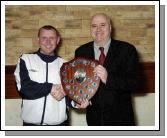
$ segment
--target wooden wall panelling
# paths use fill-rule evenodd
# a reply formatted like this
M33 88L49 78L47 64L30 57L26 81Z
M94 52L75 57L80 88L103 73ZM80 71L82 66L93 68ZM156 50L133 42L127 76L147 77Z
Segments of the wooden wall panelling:
M14 99L21 98L18 91L17 90L15 81L14 72L14 71L16 67L15 65L6 65L5 68L5 98L8 99Z
M17 92L16 86L14 74L14 71L16 67L15 65L6 65L5 68L5 98L8 99L14 99L21 98L18 91ZM146 81L145 86L140 90L136 92L140 93L154 93L155 91L155 63L153 62L146 62L142 63L142 64L144 72L145 79Z

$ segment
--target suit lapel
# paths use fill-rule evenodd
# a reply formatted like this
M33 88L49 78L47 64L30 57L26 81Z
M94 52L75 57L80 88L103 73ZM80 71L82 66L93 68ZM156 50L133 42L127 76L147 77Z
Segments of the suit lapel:
M116 50L117 48L116 40L112 39L110 45L108 52L105 59L104 66L105 68L108 64L106 63L113 62L116 56L118 51Z
M94 59L95 59L95 55L94 51L93 42L88 46L88 50L87 53L89 58Z
M109 49L104 62L104 66L105 68L108 64L110 61L110 63L114 61L116 57L116 55L117 55L119 51L118 52L117 41L113 39L112 38ZM93 42L91 42L87 47L86 52L85 50L86 53L84 54L88 56L85 56L91 59L95 59L95 55L94 51Z

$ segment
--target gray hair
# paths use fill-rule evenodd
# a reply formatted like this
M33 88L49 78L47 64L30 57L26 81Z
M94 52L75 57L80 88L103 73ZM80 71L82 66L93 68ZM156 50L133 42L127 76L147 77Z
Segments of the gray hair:
M94 15L93 15L91 19L91 21L92 21L94 17L99 16L104 16L102 17L106 18L107 21L110 26L111 24L111 20L109 16L104 13L98 13Z

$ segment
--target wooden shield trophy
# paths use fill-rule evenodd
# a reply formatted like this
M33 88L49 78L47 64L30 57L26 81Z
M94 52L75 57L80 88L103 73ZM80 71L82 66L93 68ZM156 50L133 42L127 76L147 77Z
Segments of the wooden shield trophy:
M72 60L63 64L60 70L60 73L62 85L65 92L70 98L80 104L84 99L88 99L89 100L93 97L97 90L99 86L100 80L100 78L93 72L95 67L99 64L98 61L84 58L76 58Z

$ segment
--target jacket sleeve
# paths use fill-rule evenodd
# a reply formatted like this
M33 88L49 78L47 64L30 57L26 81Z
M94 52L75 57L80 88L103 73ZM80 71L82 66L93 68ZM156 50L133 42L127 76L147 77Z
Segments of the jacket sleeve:
M26 67L25 61L24 60L20 58L20 59L16 67L16 69L14 73L15 77L18 90L19 91L21 92L22 98L29 99L35 99L40 98L49 94L51 90L52 86L52 84L50 83L44 82L46 83L39 83L31 80L29 76L28 71Z
M106 84L106 89L129 91L135 90L141 88L142 85L143 87L144 82L144 78L143 76L141 64L139 62L138 54L135 48L133 47L127 51L127 57L123 57L127 60L124 60L125 62L122 67L123 68L120 72L119 68L118 70L114 72L110 71L108 72L108 76Z

